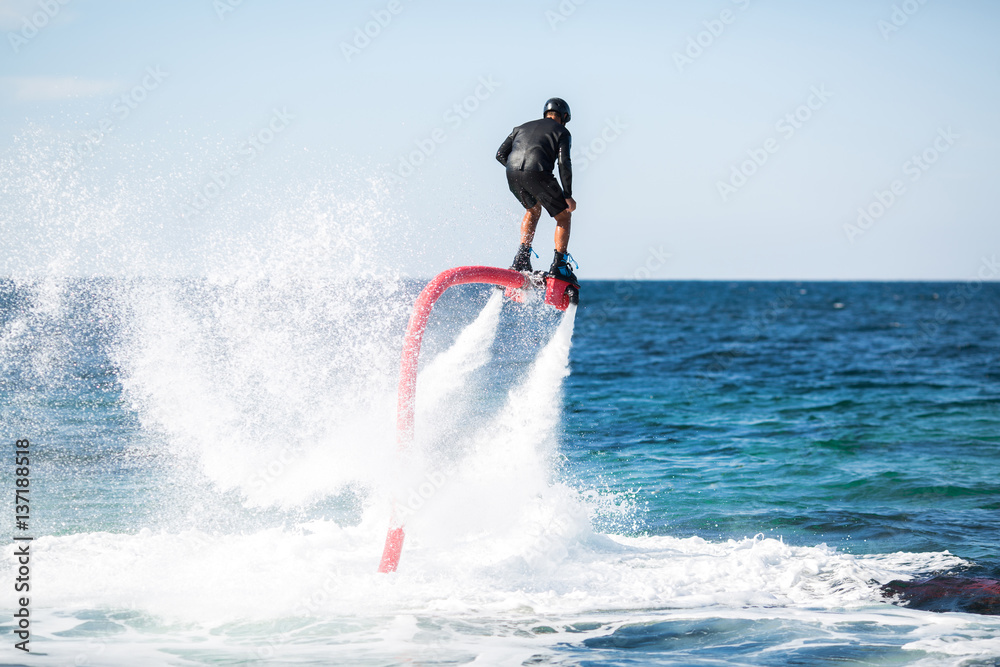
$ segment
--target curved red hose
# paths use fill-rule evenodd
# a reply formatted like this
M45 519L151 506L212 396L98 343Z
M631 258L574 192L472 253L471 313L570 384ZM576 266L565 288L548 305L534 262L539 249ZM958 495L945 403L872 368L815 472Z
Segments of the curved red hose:
M404 451L414 439L414 412L417 370L422 339L432 309L439 297L450 287L461 284L478 283L491 284L507 288L520 289L528 287L529 279L523 274L513 270L479 266L469 266L450 269L438 274L422 291L417 299L407 328L402 351L397 406L397 441L398 451ZM405 535L402 523L396 519L395 506L378 571L382 573L394 572L397 568Z

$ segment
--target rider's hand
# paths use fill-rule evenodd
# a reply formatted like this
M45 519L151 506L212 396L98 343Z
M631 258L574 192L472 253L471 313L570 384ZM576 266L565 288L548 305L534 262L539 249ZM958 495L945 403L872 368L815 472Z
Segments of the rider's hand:
M571 213L575 211L577 205L575 201L572 197L567 197L566 202Z

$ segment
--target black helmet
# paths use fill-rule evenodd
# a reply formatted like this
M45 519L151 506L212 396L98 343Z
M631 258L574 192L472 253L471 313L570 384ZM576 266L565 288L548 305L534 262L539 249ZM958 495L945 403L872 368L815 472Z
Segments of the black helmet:
M552 111L557 112L562 117L564 125L571 120L571 113L569 105L562 98L551 98L546 102L543 113L543 118L548 112Z

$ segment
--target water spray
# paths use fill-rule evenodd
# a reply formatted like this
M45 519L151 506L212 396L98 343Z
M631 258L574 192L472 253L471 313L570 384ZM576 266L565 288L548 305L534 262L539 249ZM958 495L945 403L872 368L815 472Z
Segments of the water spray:
M545 285L545 303L563 312L570 304L578 301L579 287L540 272L531 273L493 267L469 266L450 269L437 275L422 291L417 299L407 328L402 351L397 403L397 446L400 454L408 448L414 437L414 412L418 363L423 334L434 304L447 289L455 285L479 283L494 285L505 288L505 295L515 301L523 301L527 290ZM399 520L393 500L393 511L378 571L382 573L394 572L398 565L405 535L403 523Z

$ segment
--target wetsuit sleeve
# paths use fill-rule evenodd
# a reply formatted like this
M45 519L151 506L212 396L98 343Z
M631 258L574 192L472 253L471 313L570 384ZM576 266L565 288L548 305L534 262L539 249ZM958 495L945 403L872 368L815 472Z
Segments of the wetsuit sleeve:
M558 156L559 170L564 196L568 198L572 198L572 175L571 150L571 136L567 131L560 139L558 147Z
M506 139L497 151L496 158L502 165L506 166L508 161L509 156L512 150L514 134L513 131Z

